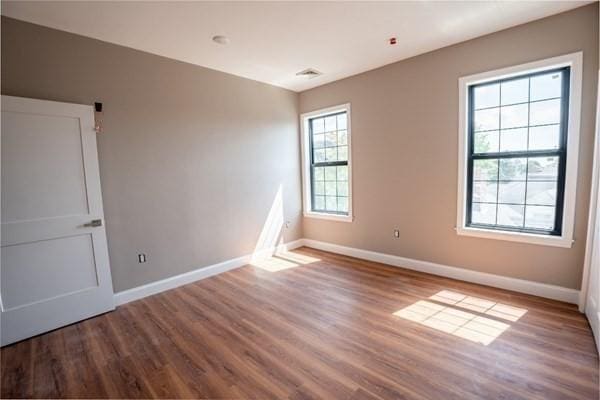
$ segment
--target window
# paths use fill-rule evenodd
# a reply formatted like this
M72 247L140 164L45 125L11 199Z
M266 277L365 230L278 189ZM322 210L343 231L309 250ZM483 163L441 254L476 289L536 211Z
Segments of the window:
M566 160L566 130L567 126L570 66L558 69L513 77L469 87L469 141L467 226L556 235L561 235L564 192L564 175Z
M302 128L303 160L304 216L346 221L352 221L351 204L350 126L350 106L348 104L301 115Z
M466 115L461 114L461 162L459 166L459 208L458 233L486 237L563 246L570 246L572 241L579 120L579 100L581 85L581 55L575 54L461 79L461 104Z

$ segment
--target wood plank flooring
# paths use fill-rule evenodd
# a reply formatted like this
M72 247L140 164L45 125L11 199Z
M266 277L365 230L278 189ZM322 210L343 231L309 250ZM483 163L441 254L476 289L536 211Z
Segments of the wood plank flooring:
M587 321L572 305L415 272L310 249L302 248L255 266L248 266L119 307L114 311L1 349L1 394L3 398L181 398L312 399L598 399L598 357Z

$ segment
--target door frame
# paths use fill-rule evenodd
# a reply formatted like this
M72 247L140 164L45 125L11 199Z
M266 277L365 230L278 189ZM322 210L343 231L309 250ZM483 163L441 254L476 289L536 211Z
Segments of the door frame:
M587 303L588 299L592 267L592 263L600 254L595 257L596 253L600 252L600 237L596 237L596 230L599 223L600 225L600 213L598 213L600 184L600 77L600 69L598 73L599 82L597 94L596 121L595 128L592 175L588 221L585 254L582 278L581 288L579 296L579 311L586 314L593 332L598 350L600 355L600 304L596 304L593 298L591 302L595 309L588 309Z

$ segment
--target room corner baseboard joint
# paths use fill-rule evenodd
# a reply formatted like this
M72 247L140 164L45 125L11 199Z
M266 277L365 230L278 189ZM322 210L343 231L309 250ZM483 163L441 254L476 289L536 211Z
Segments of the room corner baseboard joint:
M302 239L298 239L269 249L265 249L250 255L246 255L219 263L203 267L181 274L115 293L114 296L114 303L116 307L149 296L187 284L214 276L249 264L255 256L264 257L275 252L292 250L302 246Z

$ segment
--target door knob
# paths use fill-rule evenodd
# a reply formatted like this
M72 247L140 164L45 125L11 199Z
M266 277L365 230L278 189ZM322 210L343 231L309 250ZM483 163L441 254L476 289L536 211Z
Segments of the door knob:
M102 226L102 219L95 219L91 221L90 222L83 225L85 227L98 227Z

